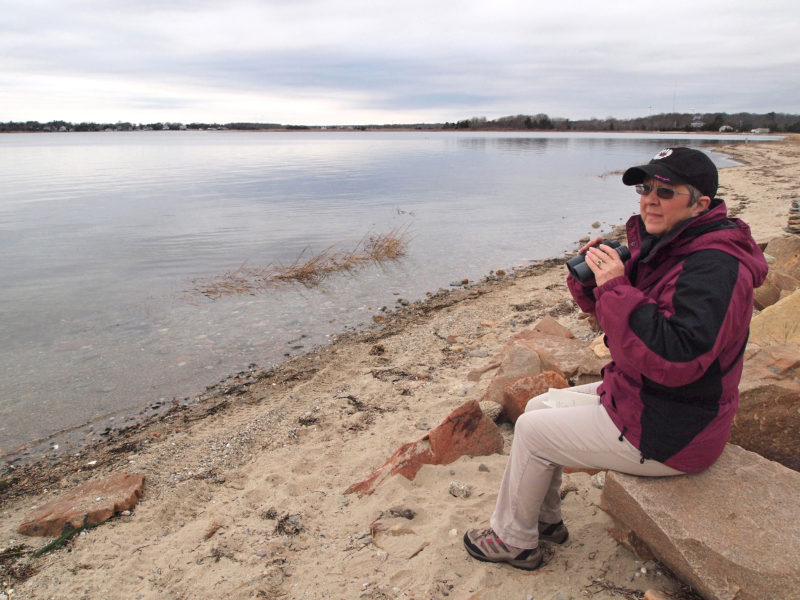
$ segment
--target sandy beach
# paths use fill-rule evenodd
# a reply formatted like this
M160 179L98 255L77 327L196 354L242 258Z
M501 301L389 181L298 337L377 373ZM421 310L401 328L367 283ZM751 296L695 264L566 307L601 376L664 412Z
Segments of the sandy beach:
M598 336L573 303L566 288L563 260L551 260L496 276L470 288L438 293L378 320L371 331L341 336L335 343L289 361L279 369L235 375L207 391L197 406L176 407L167 414L110 436L104 443L67 456L0 471L0 554L14 548L18 555L44 546L51 539L24 537L15 531L28 512L84 481L124 471L146 475L145 494L134 510L74 537L65 547L36 558L4 559L0 565L0 598L165 598L362 598L377 599L502 598L546 600L640 598L646 589L659 589L679 599L694 597L656 562L643 563L607 535L611 520L599 507L601 482L584 473L566 474L562 494L570 540L548 551L547 564L531 574L505 566L475 562L464 552L461 537L466 528L487 526L514 431L504 423L505 454L462 458L447 466L424 466L412 482L399 475L383 482L371 496L345 495L345 490L387 460L401 444L419 439L467 400L479 400L491 379L490 372L477 382L467 379L470 372L487 366L510 337L550 315L584 341ZM726 146L723 151L742 165L721 170L719 197L726 199L731 214L748 222L758 243L783 234L800 172L800 135L779 141ZM454 480L472 487L470 497L457 497L448 492Z

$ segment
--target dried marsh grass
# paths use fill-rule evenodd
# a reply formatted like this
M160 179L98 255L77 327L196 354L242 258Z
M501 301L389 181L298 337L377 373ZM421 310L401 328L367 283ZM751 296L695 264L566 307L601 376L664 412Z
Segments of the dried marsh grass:
M385 234L368 234L349 252L338 252L333 245L304 260L305 249L294 262L288 265L268 265L264 267L250 267L243 265L236 269L219 276L204 280L196 280L192 293L201 295L214 299L229 295L251 294L288 283L299 283L310 287L318 284L331 274L342 272L352 272L368 264L399 260L405 255L408 243L407 228L396 228Z

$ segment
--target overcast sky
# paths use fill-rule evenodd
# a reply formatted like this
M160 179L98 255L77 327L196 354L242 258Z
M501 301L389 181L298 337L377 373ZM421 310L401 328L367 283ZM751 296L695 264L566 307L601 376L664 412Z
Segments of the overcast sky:
M800 112L800 4L795 0L676 0L660 2L617 0L402 0L121 0L0 0L0 120L128 122L265 122L308 125L443 122L481 116L491 119L508 115L546 113L554 118L631 118L666 112Z

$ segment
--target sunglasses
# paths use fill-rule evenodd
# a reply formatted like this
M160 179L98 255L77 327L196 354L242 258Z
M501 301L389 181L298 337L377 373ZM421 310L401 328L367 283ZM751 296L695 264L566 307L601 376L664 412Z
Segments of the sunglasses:
M657 187L647 184L639 184L634 186L637 193L642 196L648 196L654 189L658 198L665 200L671 200L676 194L679 195L683 194L688 196L689 192L680 192L671 188L663 187Z

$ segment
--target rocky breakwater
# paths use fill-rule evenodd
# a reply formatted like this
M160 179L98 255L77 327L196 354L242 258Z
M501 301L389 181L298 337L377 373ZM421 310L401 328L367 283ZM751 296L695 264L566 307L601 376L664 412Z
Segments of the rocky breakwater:
M756 304L762 311L752 319L750 336L740 387L739 407L729 441L800 472L800 376L800 236L792 235L772 239L764 248L770 266L769 274L763 286L756 291Z

